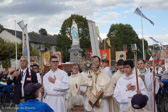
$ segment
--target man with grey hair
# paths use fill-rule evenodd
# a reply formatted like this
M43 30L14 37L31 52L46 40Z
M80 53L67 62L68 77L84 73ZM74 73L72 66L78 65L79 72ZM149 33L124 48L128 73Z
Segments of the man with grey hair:
M31 74L29 74L29 68L27 67L28 63L27 58L24 56L23 55L20 59L20 68L19 70L15 70L12 72L11 73L9 77L8 76L7 84L10 85L14 82L15 86L14 87L14 101L12 101L16 104L20 104L18 103L24 102L25 97L24 96L24 87L29 83L37 83L38 81L37 82L37 77L35 72L31 70Z
M85 110L84 107L84 99L82 95L77 95L79 94L76 95L71 97L70 100L69 107L68 108L68 112L75 112L73 111L78 112L87 112L86 108Z

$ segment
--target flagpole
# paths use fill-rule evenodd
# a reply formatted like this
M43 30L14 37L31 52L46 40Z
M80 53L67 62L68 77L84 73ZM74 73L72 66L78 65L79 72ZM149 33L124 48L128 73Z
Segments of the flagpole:
M105 38L104 40L104 50L105 48Z
M17 48L16 35L16 19L15 22L15 47L16 53L15 51L16 55L16 62L15 69L17 69Z
M141 22L142 34L142 40L143 52L143 60L147 60L145 59L144 50L144 43L143 30L143 22L142 17L142 13L141 14ZM140 6L141 12L142 12L142 6Z

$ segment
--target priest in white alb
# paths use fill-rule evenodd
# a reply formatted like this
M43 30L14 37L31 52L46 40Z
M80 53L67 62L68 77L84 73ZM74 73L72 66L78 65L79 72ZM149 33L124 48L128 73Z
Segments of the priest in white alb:
M112 87L113 91L112 92L112 96L110 100L111 100L111 112L118 112L119 110L119 104L114 97L114 91L117 83L119 79L123 76L124 72L124 68L123 63L124 65L124 61L125 60L121 59L117 61L117 69L118 67L117 73L116 71L112 77L111 81L112 83Z
M44 89L43 87L44 95L44 102L48 104L55 112L66 112L67 110L67 106L66 108L65 102L64 95L69 88L69 81L67 73L63 71L58 68L58 62L59 62L57 57L55 56L51 56L50 61L51 70L47 73L45 75L43 78L43 85Z
M72 70L71 76L69 76L70 86L70 87L65 96L65 99L67 100L67 104L68 106L70 102L70 98L73 96L74 96L78 94L81 94L80 88L80 84L82 79L82 76L79 72L79 65L75 63L72 65L71 71Z
M140 93L146 95L147 95L147 91L141 78L138 78L139 90L137 90L137 87L136 76L137 75L133 74L134 64L131 60L127 60L125 61L124 62L124 70L125 74L118 80L116 87L114 91L114 95L115 99L119 102L120 107L119 112L122 112L127 109L127 107L131 104L131 100L134 95L138 93Z

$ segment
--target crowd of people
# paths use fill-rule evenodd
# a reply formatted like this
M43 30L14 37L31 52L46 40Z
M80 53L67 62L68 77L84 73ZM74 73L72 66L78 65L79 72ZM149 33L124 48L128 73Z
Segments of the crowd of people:
M80 71L79 73L80 66L76 63L72 64L72 72L69 78L66 72L58 68L58 58L55 56L51 56L50 61L50 70L44 76L42 81L39 71L39 67L36 63L32 67L32 69L28 68L28 62L26 57L22 56L20 59L20 69L11 72L7 79L7 84L10 85L14 82L14 102L16 105L18 112L81 112L154 112L154 107L156 112L157 112L156 104L154 105L154 86L153 82L155 82L155 94L157 94L159 89L159 82L157 76L153 78L153 73L147 68L144 60L140 58L137 62L138 68L138 78L136 78L136 74L133 61L129 60L125 60L125 61L121 59L116 62L115 71L116 72L112 72L111 67L109 67L109 60L105 59L101 60L98 56L94 56L91 58L92 62L90 65L85 65L91 69ZM166 70L164 66L162 66L162 70L158 72L164 76L166 74ZM89 66L93 66L94 63L95 69ZM156 68L156 75L158 71ZM42 96L42 103L40 101Z

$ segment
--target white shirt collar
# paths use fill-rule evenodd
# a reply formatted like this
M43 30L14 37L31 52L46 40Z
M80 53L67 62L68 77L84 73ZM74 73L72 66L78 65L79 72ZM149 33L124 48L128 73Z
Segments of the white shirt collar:
M135 77L136 75L135 74L131 74L131 75L127 77L125 73L123 77L123 78L127 80L129 80Z
M23 70L21 69L20 71L22 72L23 71L23 73L26 73L27 68L26 68Z

